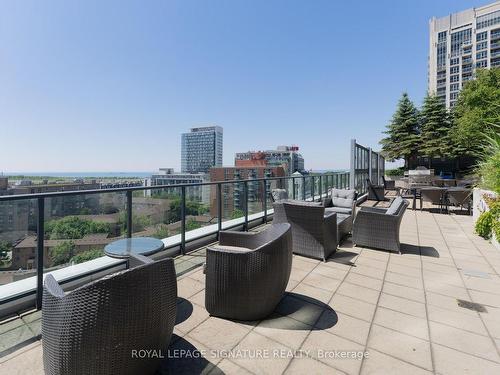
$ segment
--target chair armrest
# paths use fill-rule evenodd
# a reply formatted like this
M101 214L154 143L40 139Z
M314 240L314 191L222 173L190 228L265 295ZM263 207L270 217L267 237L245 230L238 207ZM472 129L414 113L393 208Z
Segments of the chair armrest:
M326 221L327 221L335 219L335 223L336 221L336 217L337 213L333 211L326 211L324 215L325 222Z
M385 214L387 210L387 208L383 208L369 207L364 206L360 208L359 212L369 212L381 214Z
M359 210L357 215L356 216L356 221L364 221L366 220L376 222L376 221L385 222L391 221L391 222L399 220L398 219L398 215L388 215L384 212L388 210L381 209L377 209L381 211L376 211L372 208L371 210Z
M50 297L58 298L62 298L66 295L65 294L63 290L58 283L54 277L50 274L48 274L45 278L44 283L44 287L47 292L52 296Z

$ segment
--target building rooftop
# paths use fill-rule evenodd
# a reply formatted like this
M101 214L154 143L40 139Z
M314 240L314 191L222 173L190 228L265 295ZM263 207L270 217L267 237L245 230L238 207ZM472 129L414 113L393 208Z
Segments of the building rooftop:
M204 249L176 258L175 262L178 275L178 317L169 349L183 349L192 354L200 353L205 356L164 359L160 373L220 374L261 373L282 374L325 373L354 374L387 373L423 374L428 373L500 373L500 252L487 241L473 234L472 217L458 214L443 215L427 211L406 210L401 227L402 254L392 253L353 246L349 240L345 241L334 256L325 262L294 255L291 277L286 294L273 315L263 321L239 322L210 317L204 307L204 276L201 265L204 260ZM5 374L28 373L43 374L41 342L37 338L40 332L40 312L24 315L0 326L0 350L7 354L0 358L0 372ZM32 340L29 345L15 346L22 340Z

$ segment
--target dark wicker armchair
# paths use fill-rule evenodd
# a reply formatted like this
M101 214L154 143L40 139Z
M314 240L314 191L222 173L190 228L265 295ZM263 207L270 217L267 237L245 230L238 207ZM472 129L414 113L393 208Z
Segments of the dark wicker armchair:
M296 202L281 202L273 204L274 212L273 223L290 223L292 228L293 246L293 253L326 261L325 260L336 251L338 243L337 232L337 213L333 212L325 212L325 208L321 204L318 206Z
M354 222L352 239L355 245L400 252L400 246L399 233L401 221L404 213L409 203L400 197L396 198L388 209L366 207L362 207L359 211Z
M176 315L177 283L173 259L164 259L111 275L78 288L66 295L52 275L47 275L44 282L42 320L42 337L44 369L46 374L142 374L155 373L160 363L159 357L138 358L133 355L134 351L151 350L159 354L166 351L173 331Z
M219 245L213 246L207 249L205 274L206 272L205 306L208 312L213 316L238 320L256 320L264 318L273 312L283 296L290 277L292 261L292 236L290 224L274 224L265 230L257 233L224 231L220 232Z

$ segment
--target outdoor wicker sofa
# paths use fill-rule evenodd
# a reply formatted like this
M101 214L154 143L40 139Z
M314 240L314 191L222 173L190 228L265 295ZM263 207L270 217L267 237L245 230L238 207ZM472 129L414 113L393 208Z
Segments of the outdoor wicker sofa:
M335 212L338 214L346 214L354 216L356 207L357 199L357 192L353 189L341 189L333 188L328 190L328 198L323 198L322 202L326 212Z
M205 272L206 276L205 291L205 306L210 315L225 318L239 320L256 320L265 318L273 312L283 296L288 283L292 264L292 236L290 224L274 224L259 233L224 231L220 232L219 245L212 246L207 248Z
M173 259L167 259L149 262L143 265L107 276L78 288L66 294L51 274L47 275L44 282L42 320L42 338L44 370L46 374L142 374L155 373L160 364L158 357L150 356L146 358L134 357L133 351L148 350L165 355L174 327L176 316L177 282Z
M283 202L273 203L274 213L273 223L288 223L292 226L293 248L293 253L326 261L330 255L336 251L338 243L337 234L337 214L334 212L326 212L321 203L305 202Z
M388 209L368 207L362 207L358 212L353 225L353 234L352 238L355 245L400 252L400 246L399 233L401 221L404 213L409 203L401 197L397 197Z

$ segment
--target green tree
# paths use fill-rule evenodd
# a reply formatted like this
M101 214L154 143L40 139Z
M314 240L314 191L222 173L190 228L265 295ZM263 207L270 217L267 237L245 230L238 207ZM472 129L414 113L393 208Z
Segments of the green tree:
M70 262L73 263L77 264L81 263L95 259L104 255L104 253L102 249L91 249L86 251L85 251L75 255L75 256L71 257Z
M145 228L152 225L152 219L149 217L145 215L133 215L132 220L132 231L135 232L139 232L145 230ZM122 232L125 232L127 229L127 213L125 212L121 212L118 221L121 228Z
M470 81L465 84L460 93L456 104L452 111L454 119L453 134L454 153L458 155L467 155L475 157L481 157L487 144L487 137L494 137L499 134L498 124L500 124L500 68L493 68L491 69L479 69L476 73L476 79Z
M384 132L387 136L380 141L382 147L382 151L386 158L390 160L404 159L406 169L411 158L416 157L420 139L420 132L418 115L418 111L413 103L409 98L407 93L403 93L401 98L398 103L397 109L386 131Z
M193 219L191 219L186 222L186 231L189 231L195 229L201 228L201 224L200 224Z
M8 254L8 252L12 251L12 246L9 242L0 240L0 258L6 258Z
M96 233L111 233L111 228L109 224L80 218L76 216L68 216L61 219L49 221L45 226L45 231L46 237L53 240L60 239L79 239L87 234Z
M425 98L420 114L421 124L421 146L419 150L420 154L429 158L429 166L430 168L431 158L439 156L444 157L449 156L451 147L450 130L451 125L449 120L449 116L445 106L437 96L428 94Z
M68 263L72 256L75 248L74 242L70 241L63 241L50 249L50 256L52 261L52 265L55 266L64 264Z
M486 189L488 189L500 194L500 133L492 137L487 136L487 144L481 156L481 160L478 166L477 171L481 178L481 186Z
M167 238L169 235L169 231L166 225L162 224L160 224L155 227L155 231L153 235L152 236L159 239Z
M168 224L176 222L181 220L181 200L179 196L171 201L170 205L169 210L166 214L165 222ZM208 208L203 204L195 201L191 201L187 200L186 203L186 210L185 214L194 216L201 215L207 212Z
M231 219L235 219L245 216L245 214L242 210L238 209L234 209L233 213L232 211Z

